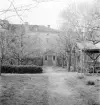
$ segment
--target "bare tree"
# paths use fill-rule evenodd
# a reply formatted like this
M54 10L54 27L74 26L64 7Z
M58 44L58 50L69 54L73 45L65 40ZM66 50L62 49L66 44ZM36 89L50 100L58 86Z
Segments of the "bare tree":
M33 54L34 56L34 51L36 54L36 50L38 51L37 49L40 49L39 45L41 45L41 42L38 41L40 41L38 36L37 34L33 37L29 34L25 32L25 27L22 25L14 25L12 23L9 29L9 34L8 38L9 36L7 43L8 41L8 45L9 51L10 52L12 53L10 58L14 59L18 61L18 64L22 64L22 62L23 58L27 57ZM37 48L36 47L38 48L36 49L33 48ZM38 42L38 45L37 44Z
M75 39L75 35L78 35L70 29L68 30L66 31L68 32L62 32L60 33L58 38L57 41L59 46L58 47L58 51L62 56L62 60L63 58L62 62L62 67L64 63L63 62L67 62L68 71L70 71L71 64L72 60L71 62L72 54L74 51L75 53L74 49L75 51L74 47L75 49L76 40Z
M84 3L77 5L78 4L73 4L69 5L69 6L66 10L65 9L61 15L63 19L63 21L61 29L66 32L66 39L65 43L67 41L68 43L63 46L66 46L68 50L69 47L70 49L70 53L69 58L71 58L70 56L73 49L75 50L75 46L77 42L86 41L84 40L91 41L92 41L94 45L95 44L99 42L100 42L100 35L99 37L100 30L99 32L100 26L100 7L99 3L100 4L99 0L94 0L93 3L89 4L86 5L85 3L83 4ZM63 41L62 41L63 43L65 42ZM70 30L72 31L69 31ZM70 63L70 60L69 61ZM69 69L70 71L70 68Z
M83 19L83 15L78 8L77 4L72 4L70 5L62 12L61 17L63 18L62 27L61 25L61 30L65 32L67 34L60 36L63 38L62 36L66 36L64 38L65 41L61 41L66 44L64 44L65 47L64 48L67 54L68 58L68 69L70 72L70 68L72 64L71 62L73 61L72 59L72 61L70 60L74 57L75 58L74 61L74 70L76 70L76 46L77 42L83 41L84 39L84 32L83 34L85 27L84 21Z
M43 2L47 2L51 0L32 0L33 2L34 3L27 5L23 5L22 7L22 5L18 7L15 6L14 1L15 0L10 1L12 0L8 0L10 3L9 7L6 9L4 9L0 10L0 16L3 16L9 12L10 13L16 13L16 15L9 15L8 17L4 18L1 20L0 21L0 28L3 28L1 29L0 29L0 39L1 47L0 45L1 49L1 63L2 65L2 61L4 57L5 48L10 50L7 52L13 52L13 55L14 53L17 57L18 59L20 55L21 56L24 56L22 55L24 47L23 37L25 33L24 32L23 28L20 28L23 29L18 32L21 32L16 34L16 32L12 33L13 32L9 32L9 22L6 20L11 17L16 16L21 20L22 26L23 27L24 25L24 21L22 17L22 16L25 11L29 11L31 9L35 7L40 3ZM8 47L9 48L5 47L5 46L4 42L8 42L6 44ZM6 36L6 38L3 37L5 37L4 33L5 33L5 31L7 31ZM4 32L2 32L1 31L4 29ZM16 43L17 38L18 40ZM7 34L10 33L9 35ZM20 36L17 35L19 34ZM0 66L1 68L1 64Z

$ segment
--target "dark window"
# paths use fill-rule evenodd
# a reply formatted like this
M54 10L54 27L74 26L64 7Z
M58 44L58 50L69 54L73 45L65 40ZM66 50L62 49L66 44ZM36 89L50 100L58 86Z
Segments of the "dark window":
M53 60L55 60L55 56L53 56Z
M47 60L47 56L45 56L45 60Z
M16 41L15 40L14 37L11 41L12 43Z

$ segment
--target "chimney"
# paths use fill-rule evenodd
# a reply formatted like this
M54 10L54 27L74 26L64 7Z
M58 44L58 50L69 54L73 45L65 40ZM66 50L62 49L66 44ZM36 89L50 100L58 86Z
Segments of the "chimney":
M25 31L26 32L30 31L29 30L29 26L28 22L26 22L24 23Z
M23 23L26 25L28 25L28 22Z
M48 28L50 28L50 25L48 25Z
M35 25L35 31L38 31L38 27L39 29L38 25Z

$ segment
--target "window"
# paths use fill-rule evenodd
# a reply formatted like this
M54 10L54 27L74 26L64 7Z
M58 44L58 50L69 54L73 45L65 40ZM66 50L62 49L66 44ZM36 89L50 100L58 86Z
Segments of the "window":
M55 56L53 56L53 60L55 60Z
M47 60L47 56L45 56L45 60Z

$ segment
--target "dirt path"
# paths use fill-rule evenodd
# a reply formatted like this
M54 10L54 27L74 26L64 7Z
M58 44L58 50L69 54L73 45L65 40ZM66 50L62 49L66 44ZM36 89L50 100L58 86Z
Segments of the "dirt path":
M48 78L49 82L49 87L48 87L50 91L50 92L57 93L61 95L61 94L64 95L70 95L71 93L70 89L68 87L65 82L66 73L58 73L54 72L53 68L47 68L47 69L49 72Z
M48 78L49 83L48 88L50 97L49 98L49 105L65 105L69 102L68 101L67 99L71 96L73 95L74 91L73 92L69 86L68 88L68 85L66 83L66 79L72 78L72 74L65 72L55 72L54 68L50 67L47 68Z

